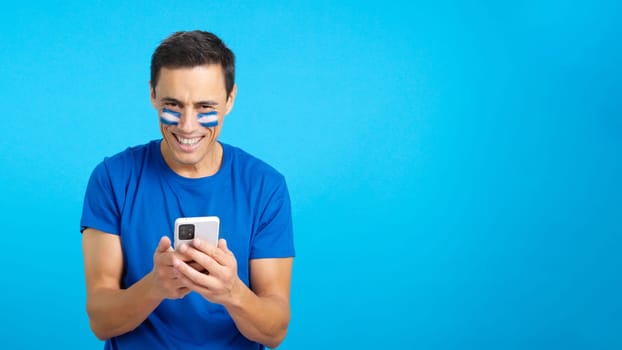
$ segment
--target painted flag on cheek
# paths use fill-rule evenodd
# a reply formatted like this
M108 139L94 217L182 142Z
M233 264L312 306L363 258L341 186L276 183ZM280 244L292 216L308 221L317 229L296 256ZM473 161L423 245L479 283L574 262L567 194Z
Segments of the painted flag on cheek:
M218 115L216 111L212 111L212 112L205 113L201 113L197 115L198 120L201 125L208 128L210 127L214 127L218 125Z
M179 122L181 117L181 113L164 108L163 109L160 115L160 120L163 124L168 125L177 125Z

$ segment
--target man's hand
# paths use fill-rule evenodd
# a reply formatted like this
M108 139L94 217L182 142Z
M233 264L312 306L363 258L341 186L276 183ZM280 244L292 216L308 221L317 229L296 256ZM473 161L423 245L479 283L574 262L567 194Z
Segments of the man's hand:
M240 332L247 338L272 348L278 347L286 334L290 316L289 305L289 291L293 258L254 259L249 261L250 282L253 289L249 289L237 275L237 261L233 253L228 249L225 239L220 239L217 247L195 238L191 244L181 246L177 248L179 255L192 260L207 271L201 272L180 260L174 261L174 267L188 279L187 287L193 291L197 292L211 302L221 304L226 308Z
M174 299L182 298L191 291L188 287L191 283L186 277L177 270L176 265L180 265L186 268L190 268L172 248L171 243L168 237L163 236L160 240L153 257L154 265L153 269L151 273L155 286L163 298Z
M183 245L179 247L179 251L206 270L202 272L196 267L193 268L180 260L176 260L174 266L181 274L190 281L189 288L197 292L210 301L215 303L224 304L230 301L243 283L239 278L237 274L237 261L233 253L228 248L225 240L220 238L217 248L199 239L194 239L191 244Z

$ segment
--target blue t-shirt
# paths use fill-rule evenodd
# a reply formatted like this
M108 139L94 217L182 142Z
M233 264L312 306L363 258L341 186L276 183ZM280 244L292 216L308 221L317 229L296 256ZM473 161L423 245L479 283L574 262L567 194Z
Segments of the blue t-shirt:
M154 253L161 236L166 235L173 241L174 220L179 217L216 216L220 218L220 237L227 240L227 245L237 258L239 278L249 286L249 259L294 257L294 250L290 201L284 177L269 165L239 149L223 143L223 158L221 167L217 173L208 177L195 179L185 178L172 171L162 158L159 139L144 145L133 147L106 159L95 168L89 181L85 197L81 222L82 230L87 227L120 236L124 260L122 288L128 288L152 270ZM136 330L106 341L106 349L144 348L149 349L263 349L263 346L250 341L239 332L223 305L210 303L194 291L182 299L164 300Z

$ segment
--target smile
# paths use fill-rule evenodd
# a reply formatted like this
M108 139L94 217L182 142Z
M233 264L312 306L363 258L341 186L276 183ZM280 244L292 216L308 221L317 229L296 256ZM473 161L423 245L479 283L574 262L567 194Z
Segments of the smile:
M173 133L173 135L179 144L186 146L193 146L199 143L203 137L199 137L187 138L182 137Z

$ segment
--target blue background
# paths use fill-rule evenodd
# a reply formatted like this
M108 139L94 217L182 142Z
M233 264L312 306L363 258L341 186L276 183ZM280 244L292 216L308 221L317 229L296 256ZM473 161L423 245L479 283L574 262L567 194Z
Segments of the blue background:
M0 87L3 115L0 142L0 230L4 243L0 297L0 337L5 348L102 348L88 328L79 226L83 195L90 172L103 157L159 137L157 118L148 101L149 59L158 42L176 30L200 28L218 33L237 55L238 103L226 121L221 139L261 157L286 175L292 196L297 250L292 288L292 321L282 349L394 348L399 349L622 349L622 226L621 7L617 1L531 1L510 3L453 1L351 2L342 1L256 2L145 1L141 2L58 2L5 5L0 15Z

